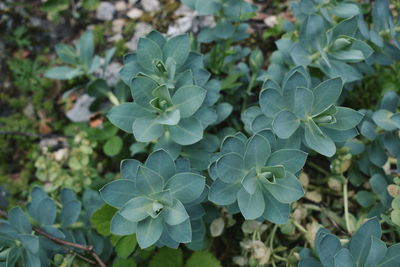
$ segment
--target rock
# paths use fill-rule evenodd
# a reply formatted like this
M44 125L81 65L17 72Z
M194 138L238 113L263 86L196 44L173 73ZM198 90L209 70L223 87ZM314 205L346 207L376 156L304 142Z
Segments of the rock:
M125 1L117 1L115 4L115 9L120 12L122 12L126 10L127 9L127 5Z
M183 16L179 18L173 23L173 24L168 27L167 34L169 36L174 36L188 32L193 26L194 21L196 17L196 12L195 12L188 7L184 5L181 5L175 12L176 17L177 16Z
M113 17L115 10L115 6L108 2L101 2L98 7L96 11L96 18L100 20L108 21L113 19Z
M90 105L92 104L95 99L94 97L91 97L87 94L82 94L77 100L73 108L70 110L66 112L66 116L72 121L75 122L79 122L88 121L92 115L93 114L89 109Z
M30 118L35 118L35 112L34 107L32 103L29 103L24 109L23 111L24 115L25 115Z
M119 73L122 67L122 66L120 63L116 62L111 62L106 68L106 70L103 78L105 79L107 83L110 87L114 87L118 82L120 78L119 77Z
M129 50L133 51L137 49L137 43L139 39L139 38L144 36L151 31L152 27L150 24L149 24L141 22L137 23L135 27L135 31L134 35L131 40L126 43L126 45Z
M264 19L264 23L269 27L272 28L279 23L278 20L277 16L273 15L269 16L268 16Z
M142 0L141 3L141 4L143 8L146 12L155 12L160 10L161 9L160 2L157 0Z
M132 19L136 19L140 18L143 14L144 13L141 9L135 8L133 8L127 12L127 16Z
M123 35L120 33L118 33L112 36L107 39L108 42L115 42L120 40L123 39Z
M124 25L125 25L125 19L115 19L114 21L113 19L112 26L112 31L116 33L121 33Z

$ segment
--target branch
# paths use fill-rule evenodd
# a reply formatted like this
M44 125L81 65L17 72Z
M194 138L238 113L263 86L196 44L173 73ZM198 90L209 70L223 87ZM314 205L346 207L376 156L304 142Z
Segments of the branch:
M76 254L78 257L84 260L93 264L97 263L99 266L103 267L107 267L106 265L95 252L93 246L90 245L88 246L83 245L63 240L56 237L50 234L49 234L42 229L36 226L32 226L32 228L34 232L45 237L50 240L62 246L69 252L73 251L69 248L65 248L65 246L71 247L85 251L85 252L93 257L96 261L96 262L93 261L82 256L77 253ZM0 216L7 218L8 214L4 211L0 209Z

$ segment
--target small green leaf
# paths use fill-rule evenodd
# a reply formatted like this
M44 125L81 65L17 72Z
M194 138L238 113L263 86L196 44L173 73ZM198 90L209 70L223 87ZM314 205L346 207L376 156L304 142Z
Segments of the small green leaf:
M188 260L185 265L185 267L222 267L221 263L216 259L214 255L213 256L210 252L204 251L197 251L192 254Z
M166 247L163 247L154 255L150 261L149 266L150 267L182 267L183 265L183 254L181 250L179 249L174 249Z
M133 252L135 249L137 245L136 235L130 235L129 236L125 236L121 238L118 242L115 247L116 253L117 251L117 256L124 259L128 258Z
M93 33L90 31L86 31L81 37L78 44L79 55L81 63L85 65L87 69L89 69L91 65L93 58L94 54L94 50Z
M61 67L54 67L47 71L44 75L46 78L64 80L69 80L74 78L83 74L82 70L78 68L74 68L63 66L59 66Z
M123 143L122 139L118 136L114 136L107 140L107 141L103 147L103 150L106 155L112 157L120 153Z
M113 217L117 210L113 207L109 205L105 204L100 208L93 213L90 219L91 224L95 230L99 233L104 236L108 236L112 233L110 231L111 221Z

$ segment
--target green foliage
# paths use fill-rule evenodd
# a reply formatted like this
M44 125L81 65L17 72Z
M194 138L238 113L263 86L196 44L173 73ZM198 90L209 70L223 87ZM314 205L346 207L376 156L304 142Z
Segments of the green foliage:
M190 51L190 42L187 35L180 35L167 40L158 32L153 31L146 37L139 40L137 53L129 54L125 57L125 64L121 72L121 79L130 87L134 103L124 103L111 109L108 115L109 120L115 125L126 132L133 133L136 140L140 142L147 142L158 140L160 145L156 148L162 148L174 155L179 154L180 145L191 145L203 139L203 131L207 126L220 122L228 116L231 109L227 102L223 109L213 106L218 99L219 82L209 79L210 74L204 68L201 55Z
M386 79L400 54L398 13L384 0L367 5L351 1L293 1L290 5L295 21L283 22L265 34L276 41L277 50L270 55L268 48L258 43L257 19L248 23L257 9L246 1L228 0L183 0L184 4L195 10L199 16L213 15L216 25L200 29L197 35L183 34L168 39L156 30L139 39L136 52L125 55L119 81L112 89L104 78L113 55L126 52L125 39L118 41L100 57L95 53L95 44L104 46L107 35L112 33L111 22L84 33L74 46L60 44L54 49L63 65L51 68L44 77L66 81L62 84L70 90L63 96L71 102L80 88L96 99L89 111L99 111L89 127L72 124L72 128L55 118L51 128L46 113L53 111L54 98L42 101L50 88L49 81L41 77L44 59L24 56L6 62L19 98L10 93L1 94L5 107L0 114L0 127L12 125L11 130L45 128L49 134L54 129L74 138L58 138L63 147L54 151L43 145L49 138L41 137L41 151L17 141L11 145L2 145L8 149L1 162L9 163L14 148L29 150L36 163L19 158L18 164L24 167L24 178L10 186L22 205L27 194L22 186L27 187L29 174L35 168L38 187L32 189L26 213L19 207L10 210L8 219L0 221L0 260L7 266L87 265L97 255L111 266L179 266L184 267L223 266L229 257L240 266L291 265L298 261L299 239L314 245L319 262L307 248L300 252L300 266L398 266L398 243L388 248L386 244L395 243L400 225L400 184L398 176L400 163L400 119L395 77ZM48 0L40 5L53 19L72 8L72 17L83 18L82 9L94 10L99 1L90 0L70 2ZM6 41L27 50L33 42L24 25L8 35ZM37 111L40 122L26 120L23 116L12 114L16 106L22 110L28 103L22 97L32 97L35 111L44 108L46 114ZM82 258L82 251L73 246L64 247L39 234L38 228L62 240L82 245L93 245L93 250L87 249L89 259ZM320 223L344 234L349 234L368 218L347 244L323 228L316 233ZM370 98L366 106L352 103L354 89L367 87L359 99ZM119 177L112 172L116 162L129 155L135 158L121 161ZM365 77L379 77L373 87L365 82ZM124 35L133 34L134 23L125 26ZM242 222L242 234L236 234L235 221ZM241 255L233 258L239 246L230 244L239 239ZM373 111L369 110L382 94L382 99ZM213 237L223 236L208 243L208 233ZM378 219L385 223L385 231L381 231ZM181 244L192 250L211 249L190 253ZM154 16L165 18L163 9ZM101 197L89 188L100 189ZM110 122L101 122L105 113ZM5 136L1 141L13 140ZM5 178L1 169L1 182Z
M321 264L311 256L309 251L303 251L302 259L299 264L299 267L312 266L330 266L334 267L339 266L398 266L400 262L399 256L400 244L391 245L388 249L385 243L381 240L382 232L379 222L376 218L372 218L363 224L353 236L347 245L343 246L338 238L325 229L321 228L316 235L315 244L316 252L321 262Z
M66 254L67 250L58 244L44 238L42 232L49 234L61 240L71 242L75 242L85 245L89 242L94 246L94 251L106 258L110 255L107 253L108 241L96 233L92 231L88 219L93 211L99 207L99 196L97 192L88 189L84 192L83 203L78 200L75 193L70 189L65 188L61 191L59 203L55 199L51 198L39 187L33 187L31 194L31 200L26 206L26 212L19 207L14 207L8 214L8 220L1 220L2 225L0 229L0 246L2 249L0 261L7 266L48 266L50 260L58 254Z
M72 141L71 147L69 147L64 143L66 147L53 151L49 151L47 147L44 147L42 152L35 161L36 173L36 177L45 184L44 187L47 192L53 191L61 187L70 187L75 189L75 191L80 192L86 187L90 186L93 180L99 177L99 174L95 165L92 159L94 149L97 145L97 142L88 139L88 133L81 131L83 132L78 133Z
M189 169L178 169L172 157L162 149L151 153L144 164L134 160L126 160L121 163L121 179L111 182L101 189L101 195L106 203L118 209L111 222L111 234L122 235L136 233L138 242L141 248L146 248L156 243L176 248L180 243L187 243L192 241L192 227L191 220L199 219L197 215L190 217L187 210L199 205L203 198L201 196L204 190L205 178Z
M259 97L260 108L265 117L258 116L248 123L253 131L256 129L271 128L278 137L282 139L287 139L293 136L300 135L303 144L319 153L329 157L333 156L337 150L334 142L343 142L357 135L356 127L363 117L361 113L355 111L349 108L341 107L335 105L342 92L342 80L339 78L330 79L322 82L315 86L311 86L311 78L306 70L302 67L296 67L285 76L282 87L272 80L267 79L265 82Z
M231 136L227 136L221 144L220 153L216 156L214 161L210 164L209 172L214 181L210 188L209 200L219 205L231 205L237 202L241 212L246 219L255 219L262 218L278 224L282 224L286 222L288 218L290 209L289 204L297 200L302 197L304 193L301 185L294 174L301 170L308 155L301 150L291 149L278 149L278 145L271 131L267 130L256 133L248 139L241 132Z

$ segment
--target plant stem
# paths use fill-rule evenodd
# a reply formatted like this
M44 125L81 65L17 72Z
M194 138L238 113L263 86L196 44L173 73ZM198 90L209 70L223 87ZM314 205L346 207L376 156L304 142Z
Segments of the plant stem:
M309 161L308 160L307 165L323 174L327 176L331 175L330 174L329 172L319 166L313 162L312 161Z
M307 232L307 230L295 220L292 220L293 225L301 232L304 234L308 233Z
M343 191L344 207L345 219L347 231L349 233L353 232L350 226L349 216L348 203L348 180L346 178L344 180Z
M242 111L244 111L247 106L248 100L248 98L251 94L252 89L256 80L256 74L252 74L251 78L248 85L246 92L244 96L242 107Z

